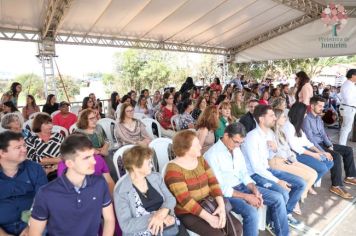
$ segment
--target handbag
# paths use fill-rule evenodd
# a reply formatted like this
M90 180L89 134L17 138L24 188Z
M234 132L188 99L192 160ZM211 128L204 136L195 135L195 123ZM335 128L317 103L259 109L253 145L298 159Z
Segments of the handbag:
M162 235L165 236L174 236L178 235L179 231L178 225L177 222L177 218L175 222L173 225L166 227L164 227Z
M226 223L225 228L221 229L226 236L236 236L240 235L237 230L234 224L233 217L230 212L232 210L232 206L228 200L224 198L225 209L226 215ZM200 206L209 213L212 214L217 209L218 205L216 201L212 196L209 196L199 201Z

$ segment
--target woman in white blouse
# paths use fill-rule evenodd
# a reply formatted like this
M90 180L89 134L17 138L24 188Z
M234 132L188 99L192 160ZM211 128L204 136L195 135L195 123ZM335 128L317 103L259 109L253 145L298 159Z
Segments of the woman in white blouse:
M283 128L288 143L292 150L296 153L296 157L298 161L314 169L318 174L316 182L333 167L332 156L328 153L322 151L315 147L307 138L305 134L302 130L302 126L305 115L306 115L307 107L304 103L296 102L291 108L288 114L289 119L286 123Z

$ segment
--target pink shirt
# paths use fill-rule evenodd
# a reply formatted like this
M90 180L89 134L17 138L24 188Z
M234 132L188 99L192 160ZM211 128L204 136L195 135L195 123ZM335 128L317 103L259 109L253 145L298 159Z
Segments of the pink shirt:
M301 102L308 106L309 104L310 106L310 98L313 97L313 88L311 84L310 83L306 83L302 88L298 95L299 99L299 102Z
M57 113L52 119L52 123L55 125L61 126L69 130L70 127L77 122L77 117L76 115L72 113L68 113L66 117L62 117L64 116L60 113Z

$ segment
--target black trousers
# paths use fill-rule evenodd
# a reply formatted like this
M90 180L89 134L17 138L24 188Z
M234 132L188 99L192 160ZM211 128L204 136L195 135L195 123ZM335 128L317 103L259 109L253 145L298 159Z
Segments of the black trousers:
M327 148L327 146L322 143L320 144L319 144L324 150L332 155L334 163L334 165L330 171L331 172L331 176L332 186L341 186L343 185L342 174L342 160L344 164L345 177L356 177L355 162L354 164L353 150L351 147L337 144L333 144L334 150L331 150Z

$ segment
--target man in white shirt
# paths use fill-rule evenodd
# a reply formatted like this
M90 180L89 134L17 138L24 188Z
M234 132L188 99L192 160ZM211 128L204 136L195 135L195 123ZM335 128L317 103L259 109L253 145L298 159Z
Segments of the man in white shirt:
M341 145L346 145L348 136L352 129L355 116L356 112L356 84L355 86L356 80L356 69L351 69L347 72L346 76L347 80L345 81L341 87L341 93L340 91L341 98L340 113L343 118L343 120L340 132L339 143Z
M282 171L269 168L268 159L270 156L270 150L277 152L277 146L274 141L273 133L271 129L277 121L271 106L263 105L258 105L255 109L253 115L258 124L256 128L247 134L245 142L242 146L242 150L247 164L247 168L250 175L255 182L257 186L264 187L278 192L282 194L286 203L289 224L293 227L298 228L302 226L302 223L295 219L292 215L293 210L300 199L303 192L306 186L306 182L301 177Z
M268 206L271 212L271 217L274 224L274 228L276 235L288 235L288 226L287 215L285 206L285 202L282 195L275 191L261 187L256 187L255 183L248 175L243 155L239 148L246 134L244 126L239 123L233 123L226 127L222 138L209 149L204 155L204 157L212 169L221 187L224 196L228 198L232 206L235 213L242 215L243 221L243 234L250 236L258 236L258 215L257 211L263 204Z

